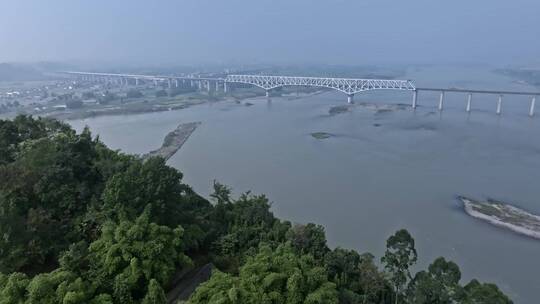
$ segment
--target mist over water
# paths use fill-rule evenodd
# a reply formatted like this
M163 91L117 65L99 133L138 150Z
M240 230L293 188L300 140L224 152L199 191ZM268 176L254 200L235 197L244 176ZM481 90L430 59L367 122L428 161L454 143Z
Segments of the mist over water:
M249 190L267 194L273 202L272 210L281 218L301 223L314 222L325 226L330 245L373 252L379 257L383 254L386 238L399 228L407 228L415 238L422 268L441 255L457 262L463 273L464 281L473 278L496 283L518 303L533 303L539 282L537 258L540 254L540 242L497 228L466 215L454 196L465 195L481 199L489 197L507 201L539 215L540 145L537 135L540 130L540 119L528 117L529 98L505 96L502 116L495 115L497 95L473 95L473 113L465 113L466 94L447 94L443 113L437 112L438 94L421 94L417 111L398 104L410 104L412 94L408 92L373 91L356 94L356 104L350 112L334 115L327 113L332 106L346 104L346 95L332 91L320 95L297 98L249 99L253 106L226 102L211 103L176 111L138 115L101 117L69 122L79 130L86 124L108 145L131 153L144 153L160 146L164 135L182 122L203 121L201 125L168 163L184 172L184 180L202 195L208 196L214 179L231 186L238 193ZM536 91L532 88L518 84L485 68L443 67L410 68L405 77L416 80L417 86L433 86ZM319 141L311 136L311 132L328 132L336 136ZM390 103L392 111L380 111Z

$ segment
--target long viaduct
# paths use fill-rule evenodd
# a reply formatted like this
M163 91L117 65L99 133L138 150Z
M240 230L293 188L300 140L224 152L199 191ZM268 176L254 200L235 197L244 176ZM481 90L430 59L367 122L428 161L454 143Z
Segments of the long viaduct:
M374 90L403 90L413 92L411 108L416 109L418 105L418 94L423 91L427 92L431 91L440 92L438 107L439 111L443 111L445 95L449 93L465 93L467 97L465 109L467 113L472 111L472 94L489 94L498 96L496 110L496 114L500 115L502 111L503 97L507 95L525 95L531 97L528 113L531 118L535 113L535 104L540 92L502 91L492 90L459 89L451 88L417 88L412 80L375 79L338 78L256 75L228 75L224 77L206 77L172 76L125 74L83 72L74 71L60 72L86 81L94 81L114 83L122 85L132 84L137 85L142 81L151 81L156 85L160 83L166 83L170 88L179 86L179 82L188 83L193 86L210 91L212 86L217 90L227 91L228 84L236 83L252 85L263 88L269 98L271 89L287 86L302 86L328 88L342 92L346 94L348 103L353 103L353 98L355 94L365 91Z

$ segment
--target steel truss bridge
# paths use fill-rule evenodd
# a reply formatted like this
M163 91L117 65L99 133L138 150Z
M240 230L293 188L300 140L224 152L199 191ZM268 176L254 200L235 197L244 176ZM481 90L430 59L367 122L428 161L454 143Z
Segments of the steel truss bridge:
M64 72L71 75L81 77L85 80L94 80L101 77L120 80L120 83L127 83L129 79L135 79L135 83L147 80L157 82L167 82L170 88L173 84L178 87L178 80L202 82L204 86L210 89L210 82L215 82L218 89L221 83L226 91L226 83L233 83L250 84L265 89L267 97L270 95L270 90L280 87L287 86L299 86L320 87L334 89L342 92L348 95L348 102L352 104L352 99L355 93L371 90L383 89L404 90L414 91L416 89L414 83L409 80L358 79L342 78L306 77L280 76L252 75L228 75L224 78L207 78L191 77L169 76L154 76L148 75L126 74L96 73L78 72Z
M413 92L412 108L416 109L418 105L418 94L422 91L435 91L440 93L438 108L442 112L446 93L467 93L465 110L470 113L472 109L472 94L487 94L498 95L496 112L499 116L502 112L503 95L527 95L532 97L529 108L529 116L534 116L536 99L540 96L540 92L523 92L445 88L417 88L412 80L373 79L363 79L316 77L277 76L261 75L229 75L220 78L206 77L178 76L123 74L101 73L69 71L60 73L86 81L94 81L127 85L132 84L137 85L141 82L151 81L155 84L166 82L168 87L184 85L198 86L199 90L211 91L211 84L215 85L216 91L223 87L223 92L227 92L227 85L235 83L253 85L264 89L268 98L270 94L270 90L285 86L298 86L317 87L333 89L347 94L349 103L352 103L354 94L371 90L404 90Z
M270 76L258 75L228 75L224 81L232 83L241 83L255 85L268 91L272 89L284 86L302 86L321 87L333 89L340 91L346 94L351 98L355 93L371 90L381 89L408 90L414 91L416 89L414 83L409 80L392 80L370 79L329 78L313 77ZM352 98L348 101L352 103Z

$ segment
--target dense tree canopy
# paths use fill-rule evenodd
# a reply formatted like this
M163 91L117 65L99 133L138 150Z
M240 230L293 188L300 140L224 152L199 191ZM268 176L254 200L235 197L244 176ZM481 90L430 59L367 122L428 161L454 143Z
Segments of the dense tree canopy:
M240 268L239 276L235 277L218 272L208 282L203 284L192 297L190 303L194 304L211 303L235 303L270 304L303 303L309 304L338 303L337 291L335 284L328 281L326 272L324 268L316 264L312 256L308 255L297 255L289 244L279 245L274 251L269 245L262 245L256 255L247 259L245 265Z
M152 280L160 286L165 286L170 280L175 271L191 264L190 260L183 252L182 241L183 229L179 227L173 229L150 222L150 204L134 222L127 220L121 220L119 224L108 222L103 226L101 237L89 246L91 269L91 278L94 283L99 285L102 290L112 293L114 299L122 303L131 303L136 299L140 299L143 295L164 293L161 287L154 286L150 289Z
M465 304L487 303L498 304L510 304L513 302L503 293L502 293L496 285L488 283L481 283L476 280L472 280L471 282L467 284L464 288L465 292L465 297L461 300Z
M387 248L384 256L380 259L384 264L386 269L390 275L390 280L393 285L395 293L395 302L397 303L400 296L402 296L404 288L409 280L411 279L410 267L416 263L417 259L417 254L414 240L407 230L402 229L398 231L387 240Z
M326 243L326 239L324 227L310 223L306 224L308 225L301 225L297 224L292 227L287 234L288 238L293 246L299 253L304 254L310 254L317 259L323 259L329 250Z
M31 272L52 264L60 252L66 249L69 244L82 238L84 228L81 224L85 213L90 204L98 199L104 181L92 160L99 157L98 149L104 148L90 137L88 130L77 136L73 131L63 132L56 132L64 127L56 126L56 128L43 130L49 134L36 139L34 133L40 133L39 127L27 133L28 139L18 142L22 136L14 139L13 149L14 161L0 167L0 228L4 235L0 240L0 271L22 270ZM33 269L27 269L30 264Z
M420 271L415 277L410 286L411 294L410 298L411 302L421 304L425 303L444 304L449 304L454 303L463 297L462 289L459 283L461 277L461 273L458 266L454 263L450 261L446 261L443 257L439 257L428 267L428 271Z
M464 286L460 285L461 274L457 265L442 258L436 259L428 268L413 275L410 268L418 260L414 240L405 229L388 238L386 253L382 259L384 270L378 269L373 255L340 248L330 249L327 244L324 227L312 223L292 225L275 217L271 211L271 204L266 196L244 193L234 199L229 188L216 182L210 202L195 193L189 186L182 183L183 175L160 158L144 159L109 149L86 128L79 135L67 125L54 120L19 116L12 120L0 120L0 289L0 304L73 304L78 303L101 304L165 304L177 277L209 262L216 265L210 280L200 286L187 302L192 303L299 303L429 303L504 304L513 303L495 285L472 281Z

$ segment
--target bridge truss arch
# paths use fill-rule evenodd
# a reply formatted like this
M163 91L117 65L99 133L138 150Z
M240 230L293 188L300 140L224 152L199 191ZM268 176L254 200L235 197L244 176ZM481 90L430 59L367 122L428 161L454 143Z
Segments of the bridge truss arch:
M384 89L416 91L416 87L411 80L394 80L372 79L359 79L337 78L307 77L277 76L253 75L229 75L223 80L226 82L248 84L260 87L268 91L275 88L286 86L300 86L323 87L337 90L349 95L353 95L357 93L370 90Z

